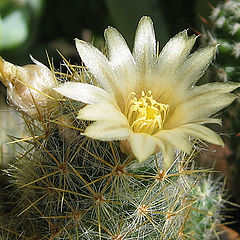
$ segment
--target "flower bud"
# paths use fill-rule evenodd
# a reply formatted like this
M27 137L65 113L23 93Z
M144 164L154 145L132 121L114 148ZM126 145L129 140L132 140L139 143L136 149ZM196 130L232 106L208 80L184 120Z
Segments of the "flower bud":
M37 109L42 110L46 107L57 97L56 92L51 89L57 86L58 84L54 77L54 74L44 65L31 57L32 60L35 64L26 65L21 67L20 66L16 66L6 61L0 57L0 80L7 88L7 93L9 102L16 106L20 110L25 112L31 115L37 114Z

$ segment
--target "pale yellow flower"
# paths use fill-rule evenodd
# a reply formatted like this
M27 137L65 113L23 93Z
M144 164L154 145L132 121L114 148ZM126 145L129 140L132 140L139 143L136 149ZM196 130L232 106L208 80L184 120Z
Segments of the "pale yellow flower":
M210 47L202 48L190 54L196 39L195 35L188 37L187 31L180 32L169 41L158 56L156 52L156 43L153 25L150 17L143 17L140 21L136 32L133 53L131 53L123 37L116 29L109 27L105 30L105 37L108 49L108 58L91 44L77 39L76 44L77 49L85 65L96 79L99 86L76 82L67 82L54 89L59 93L72 99L88 104L79 111L78 118L95 122L86 128L84 135L94 139L98 139L103 141L124 140L128 143L136 158L140 161L144 161L155 152L161 150L164 156L165 168L172 163L175 148L190 154L192 146L189 140L189 136L201 139L214 144L223 145L221 138L213 131L201 124L208 123L220 123L220 119L210 118L214 114L231 103L236 97L231 92L240 85L236 83L210 83L199 86L194 86L208 66L216 51L216 47Z
M32 57L31 58L35 64L31 64L23 66L17 66L11 63L6 61L0 57L0 80L7 88L8 101L13 104L20 110L24 111L32 115L38 114L37 108L42 108L46 107L49 101L53 100L58 97L56 92L52 88L57 86L58 83L53 74L45 65L39 62Z

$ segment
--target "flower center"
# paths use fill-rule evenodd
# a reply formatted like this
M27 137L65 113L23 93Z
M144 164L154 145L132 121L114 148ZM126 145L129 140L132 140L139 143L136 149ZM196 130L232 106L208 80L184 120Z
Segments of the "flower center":
M127 116L130 125L134 132L143 133L153 134L156 131L163 128L163 125L166 118L168 114L170 106L165 104L160 103L153 99L153 97L151 91L149 91L146 95L144 91L143 91L142 92L142 96L138 99L135 97L132 98L131 101Z

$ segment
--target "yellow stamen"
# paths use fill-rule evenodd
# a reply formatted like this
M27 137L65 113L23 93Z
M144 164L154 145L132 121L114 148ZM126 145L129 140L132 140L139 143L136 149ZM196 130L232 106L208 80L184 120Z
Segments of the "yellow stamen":
M165 121L169 111L169 105L164 104L160 103L153 99L153 97L151 91L149 91L146 95L144 91L142 91L142 97L138 99L135 97L133 97L130 103L131 103L128 109L128 112L127 117L131 127L132 128L134 132L143 133L153 134L155 131L163 128L164 121Z

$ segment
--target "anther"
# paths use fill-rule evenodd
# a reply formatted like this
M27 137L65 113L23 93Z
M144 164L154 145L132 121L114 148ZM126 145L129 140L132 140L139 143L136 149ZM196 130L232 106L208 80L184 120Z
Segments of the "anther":
M136 95L132 98L128 108L127 117L129 121L130 125L134 132L138 132L152 134L157 130L162 129L165 121L167 117L169 110L170 105L160 103L153 99L152 93L153 92L149 90L146 95L144 91L141 92L141 96L138 100L136 96Z

